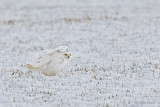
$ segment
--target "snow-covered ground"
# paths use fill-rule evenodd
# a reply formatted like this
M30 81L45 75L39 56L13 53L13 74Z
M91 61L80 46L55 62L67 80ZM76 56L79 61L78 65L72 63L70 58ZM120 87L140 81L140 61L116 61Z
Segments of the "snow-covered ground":
M70 106L74 107L77 106L83 107L88 106L102 107L113 106L160 106L160 25L160 0L77 0L1 0L0 3L0 107L5 106L21 106L25 107L36 106L65 106L63 107ZM55 48L62 45L67 45L72 52L73 58L71 62L64 71L56 76L49 77L36 73L29 73L25 66L25 64L30 62L41 53L43 50Z

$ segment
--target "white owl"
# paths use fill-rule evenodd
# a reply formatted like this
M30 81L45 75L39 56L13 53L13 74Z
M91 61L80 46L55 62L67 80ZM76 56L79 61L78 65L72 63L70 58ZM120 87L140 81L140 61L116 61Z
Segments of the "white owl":
M69 52L67 46L61 46L57 48L56 48L50 53L43 57L38 58L38 60L33 64L28 64L26 65L30 72L31 71L39 72L47 76L51 76L55 75L63 70L70 60L71 58L71 52Z

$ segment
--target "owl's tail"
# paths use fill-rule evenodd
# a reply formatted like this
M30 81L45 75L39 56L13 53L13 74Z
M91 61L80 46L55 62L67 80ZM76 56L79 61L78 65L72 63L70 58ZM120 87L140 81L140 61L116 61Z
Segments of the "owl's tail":
M38 69L41 68L30 64L26 64L26 66L29 70L34 71L40 70Z

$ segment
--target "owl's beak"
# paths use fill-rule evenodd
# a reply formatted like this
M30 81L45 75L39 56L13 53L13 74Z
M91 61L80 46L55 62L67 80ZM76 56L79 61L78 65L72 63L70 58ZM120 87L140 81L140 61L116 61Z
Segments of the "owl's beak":
M68 56L68 60L70 57L71 56Z

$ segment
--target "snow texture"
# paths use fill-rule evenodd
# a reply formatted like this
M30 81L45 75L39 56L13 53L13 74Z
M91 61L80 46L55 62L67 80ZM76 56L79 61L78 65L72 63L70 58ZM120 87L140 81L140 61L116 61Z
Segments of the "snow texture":
M160 106L160 25L160 0L79 0L1 0L0 3L0 107L7 106L29 107L32 106L47 106L51 107L55 106L62 107L73 107L77 106L82 107L92 106L97 107L134 106L138 107L147 106ZM25 66L26 63L30 63L32 59L37 57L46 50L50 50L63 45L68 46L73 55L72 61L63 72L55 76L48 77L38 73L30 73Z

